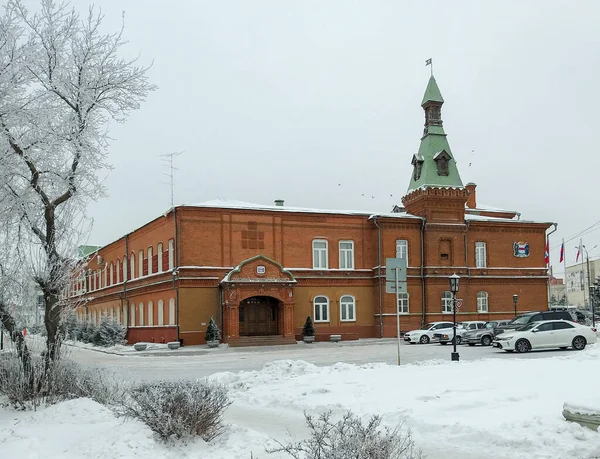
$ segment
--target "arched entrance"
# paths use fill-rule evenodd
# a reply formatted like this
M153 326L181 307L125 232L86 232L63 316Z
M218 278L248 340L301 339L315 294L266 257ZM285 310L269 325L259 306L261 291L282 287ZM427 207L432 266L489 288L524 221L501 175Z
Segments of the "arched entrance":
M279 300L275 298L267 296L253 296L240 302L239 309L239 336L254 336L275 335L279 334Z

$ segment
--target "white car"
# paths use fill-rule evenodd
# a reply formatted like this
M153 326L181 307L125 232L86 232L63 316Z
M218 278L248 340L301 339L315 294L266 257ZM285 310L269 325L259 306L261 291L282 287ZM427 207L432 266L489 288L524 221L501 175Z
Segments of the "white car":
M463 335L467 332L473 330L484 329L486 322L484 321L466 321L464 322L457 323L456 336L456 344L461 344ZM439 342L441 345L445 345L449 343L452 343L454 334L453 333L453 327L449 327L451 328L437 330L434 334L434 340Z
M434 333L438 330L445 329L453 326L453 322L432 322L426 324L419 329L410 331L404 334L404 341L408 342L411 344L421 343L422 344L428 344L433 338Z
M510 352L516 351L520 353L528 352L533 349L538 349L557 348L564 349L571 347L576 350L583 350L587 344L594 344L597 340L596 329L573 322L562 320L547 320L528 324L514 331L504 333L495 337L492 346Z

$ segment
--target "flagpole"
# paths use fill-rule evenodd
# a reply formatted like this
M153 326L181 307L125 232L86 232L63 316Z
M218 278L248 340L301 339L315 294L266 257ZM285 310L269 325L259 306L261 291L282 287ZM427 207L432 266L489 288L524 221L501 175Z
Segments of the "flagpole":
M578 253L581 256L582 260L581 264L582 272L581 281L583 289L583 301L585 307L586 305L586 295L585 278L586 276L584 264L584 259L582 251L582 240L580 237L580 241Z
M565 283L567 282L567 273L566 254L566 250L564 244L564 237L562 240L562 244L563 258ZM568 299L568 296L567 297Z

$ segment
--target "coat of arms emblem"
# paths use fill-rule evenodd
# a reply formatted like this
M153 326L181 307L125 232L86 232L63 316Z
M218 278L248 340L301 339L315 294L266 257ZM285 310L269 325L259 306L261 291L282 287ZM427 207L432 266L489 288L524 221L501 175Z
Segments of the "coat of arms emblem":
M519 257L520 258L524 257L528 257L530 252L529 244L530 243L518 241L520 242L514 242L513 247L513 253L515 257Z

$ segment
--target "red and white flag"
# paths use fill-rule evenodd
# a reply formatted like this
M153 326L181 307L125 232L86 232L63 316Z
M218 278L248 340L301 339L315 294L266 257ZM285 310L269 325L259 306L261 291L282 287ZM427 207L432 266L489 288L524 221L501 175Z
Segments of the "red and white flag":
M564 245L564 239L561 245L560 252L560 258L559 263L562 263L564 259L565 252Z
M576 262L577 262L579 257L581 253L582 246L582 242L580 239L580 242L576 256Z

